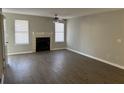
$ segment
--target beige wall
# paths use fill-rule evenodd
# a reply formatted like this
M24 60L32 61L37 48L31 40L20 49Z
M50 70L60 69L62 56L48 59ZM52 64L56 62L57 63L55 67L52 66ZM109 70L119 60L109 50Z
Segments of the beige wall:
M8 43L9 41L8 48L8 52L10 53L21 52L32 51L32 33L35 32L54 32L54 25L53 20L52 18L44 17L37 16L25 15L18 14L4 13L4 14L6 18L7 31L8 37L7 35L8 39ZM30 39L30 44L28 45L15 45L15 42L14 37L15 39L14 32L14 20L17 19L27 20L29 21L29 25ZM52 49L57 48L61 48L66 47L66 42L62 43L55 43L54 40L54 33L52 37L53 38L51 42L52 42Z
M68 48L70 48L89 55L102 59L124 66L124 10L120 10L118 11L108 12L99 14L82 17L74 18L68 20L67 23L67 44Z

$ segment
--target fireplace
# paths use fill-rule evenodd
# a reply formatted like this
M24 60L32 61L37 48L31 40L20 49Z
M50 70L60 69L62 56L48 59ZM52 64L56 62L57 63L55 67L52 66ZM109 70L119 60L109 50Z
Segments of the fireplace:
M50 51L50 37L37 37L36 40L36 52L45 51Z

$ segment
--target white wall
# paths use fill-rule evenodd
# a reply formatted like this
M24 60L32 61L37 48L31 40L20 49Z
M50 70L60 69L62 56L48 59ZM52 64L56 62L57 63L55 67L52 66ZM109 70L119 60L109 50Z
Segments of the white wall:
M124 66L124 10L119 10L117 11L109 12L93 15L92 15L81 17L69 19L67 22L67 46L72 49L86 54L89 55L105 60L109 61L115 64L120 64L118 65Z

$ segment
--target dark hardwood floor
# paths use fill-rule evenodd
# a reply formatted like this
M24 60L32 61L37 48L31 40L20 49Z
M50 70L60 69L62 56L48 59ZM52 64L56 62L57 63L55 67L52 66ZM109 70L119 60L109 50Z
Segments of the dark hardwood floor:
M58 51L44 52L28 54L20 55L9 56L8 59L8 64L6 73L5 78L5 83L8 84L87 84L91 83L89 84L99 83L97 84L109 83L113 84L114 83L124 83L124 70L122 70L104 63L88 58L78 54L72 52L67 50L60 50Z

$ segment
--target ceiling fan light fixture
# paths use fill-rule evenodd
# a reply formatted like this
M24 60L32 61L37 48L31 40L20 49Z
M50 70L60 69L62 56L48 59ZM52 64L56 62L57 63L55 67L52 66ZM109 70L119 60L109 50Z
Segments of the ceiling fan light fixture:
M56 23L54 22L59 22L59 18L57 14L55 14L54 17L53 22Z
M53 19L53 23L57 22L60 23L64 22L66 20L64 19L60 19L57 14L55 14Z

